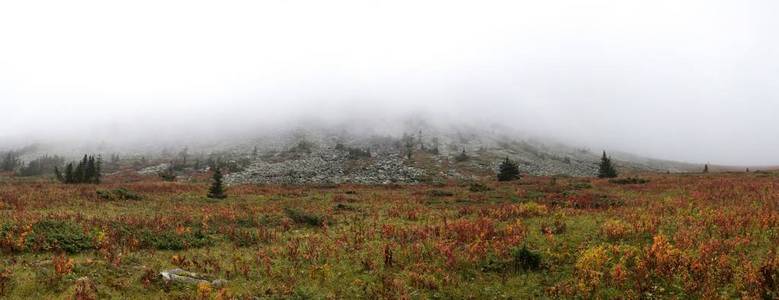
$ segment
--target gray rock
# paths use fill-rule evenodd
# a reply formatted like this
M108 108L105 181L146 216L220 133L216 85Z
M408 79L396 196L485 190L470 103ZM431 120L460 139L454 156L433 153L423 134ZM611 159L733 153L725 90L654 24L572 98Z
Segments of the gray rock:
M218 279L209 281L206 277L200 274L194 273L177 268L160 272L161 277L167 282L174 282L192 285L196 285L202 283L206 283L212 286L217 288L225 286L227 283L227 281L223 279Z
M159 173L164 171L168 169L170 165L167 163L163 163L155 166L147 167L137 172L141 175L145 175L143 176L150 175L158 175Z

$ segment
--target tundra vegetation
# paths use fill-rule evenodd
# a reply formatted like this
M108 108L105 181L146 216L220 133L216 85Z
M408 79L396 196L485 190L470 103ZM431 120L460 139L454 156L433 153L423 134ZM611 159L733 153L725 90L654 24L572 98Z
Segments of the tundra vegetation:
M216 177L212 170L196 173L186 180L166 181L159 177L120 172L103 176L99 184L64 184L48 178L0 177L0 299L160 299L382 299L441 298L445 299L612 298L721 298L776 299L779 295L779 174L769 172L686 174L645 174L620 181L593 178L524 176L519 180L500 182L491 177L482 181L407 185L335 185L321 186L231 185L228 199L208 199ZM219 286L203 281L193 285L164 281L159 272L178 268L227 282Z

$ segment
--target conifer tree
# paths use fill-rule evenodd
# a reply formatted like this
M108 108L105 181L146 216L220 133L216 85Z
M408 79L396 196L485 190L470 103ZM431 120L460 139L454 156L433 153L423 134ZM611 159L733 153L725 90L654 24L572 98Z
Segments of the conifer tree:
M3 156L2 161L1 163L0 161L0 170L3 171L10 172L16 170L17 167L21 165L21 160L19 159L20 153L15 151L9 151Z
M25 167L24 165L18 170L17 175L22 176L37 176L46 174L56 168L64 165L64 159L61 157L55 155L53 156L44 155L30 161Z
M119 155L114 153L115 154L111 154L110 159L109 168L113 169L117 169L119 168L119 164L121 159ZM102 156L98 155L98 160L102 162Z
M709 169L708 164L705 164L704 166L703 173L708 173L709 171Z
M82 161L81 161L74 167L72 176L73 180L73 181L69 183L79 183L84 181L85 175L85 170L87 157L85 155Z
M93 179L94 183L99 184L101 179L102 165L102 156L98 155L96 160L95 161L95 166L94 171L95 169L94 177ZM118 156L117 154L117 158L118 160Z
M95 165L95 161L93 156L89 156L87 160L87 163L85 168L85 172L84 181L87 181L92 182L96 171Z
M424 151L426 150L426 147L424 143L422 132L422 130L419 130L418 141L420 149Z
M186 168L188 163L189 156L188 151L188 147L184 147L177 155L177 158L171 163L173 164L175 169L178 170L182 170Z
M74 170L73 163L68 163L65 169L65 174L64 179L65 179L64 183L73 183L75 178L74 177Z
M54 171L56 179L61 182L65 182L65 178L64 178L62 173L59 169L59 167L55 166Z
M58 167L55 167L55 174L58 180L67 184L90 183L98 184L100 182L101 164L101 158L96 159L94 155L91 156L85 155L81 161L74 167L74 163L68 163L65 168L64 174L60 171Z
M616 169L611 161L610 157L608 157L605 151L603 151L603 155L601 159L601 162L599 166L599 170L598 177L601 178L614 178L618 176L617 170Z
M499 170L497 176L498 181L511 181L520 179L520 174L519 169L517 163L513 162L507 157L499 166Z
M460 162L466 161L469 160L469 156L467 154L465 149L463 148L461 153L455 157L455 161Z
M200 170L202 166L202 163L200 159L198 158L197 160L196 158L193 164L193 169L196 170Z
M402 139L404 144L406 157L410 160L412 158L414 147L414 139L412 135L404 134L403 138Z
M207 195L208 198L223 199L227 197L224 190L223 181L223 176L220 167L214 167L214 173L212 177L212 184Z
M434 155L439 155L440 151L439 150L439 140L437 137L433 137L432 141L433 147L432 145L432 149L430 149L430 153Z

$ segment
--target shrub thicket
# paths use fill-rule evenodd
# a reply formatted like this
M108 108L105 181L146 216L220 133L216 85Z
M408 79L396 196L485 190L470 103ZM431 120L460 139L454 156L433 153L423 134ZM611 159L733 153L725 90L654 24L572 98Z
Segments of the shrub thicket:
M611 179L610 178L609 183L625 185L630 184L644 184L649 182L649 180L640 178L628 177L629 178Z
M300 224L304 224L312 226L320 226L324 225L325 219L324 217L292 208L285 208L284 211L286 215L296 223Z
M94 241L92 237L84 232L81 226L74 222L70 221L42 220L32 226L32 233L26 237L28 247L36 248L29 250L38 251L55 251L59 250L71 253L75 253L94 248Z
M533 271L541 269L541 255L528 249L525 245L523 247L514 251L513 256L513 263L515 271Z
M142 200L143 198L141 195L129 190L122 188L111 190L97 190L96 193L99 198L106 200Z

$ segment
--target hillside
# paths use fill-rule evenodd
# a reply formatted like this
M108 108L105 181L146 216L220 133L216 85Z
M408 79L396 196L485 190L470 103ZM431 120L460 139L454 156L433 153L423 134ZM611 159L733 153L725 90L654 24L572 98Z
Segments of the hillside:
M553 175L592 176L596 174L601 152L573 146L496 126L490 129L431 125L416 121L394 130L367 129L356 126L312 126L254 134L250 133L225 138L153 143L53 143L28 146L19 151L22 160L29 161L43 154L56 154L75 159L84 153L102 153L105 157L117 153L126 164L132 161L133 170L145 175L154 175L172 161L180 159L184 148L189 163L178 170L185 174L205 170L207 164L201 162L219 160L231 166L226 179L229 184L252 183L296 184L351 183L371 184L441 182L449 180L473 180L493 176L498 163L506 157L517 162L523 174L549 176ZM698 165L651 159L625 153L608 151L623 172L675 172L697 171L702 167Z
M518 162L522 174L545 175L592 176L596 174L600 153L551 142L545 142L535 138L524 138L481 130L440 130L433 127L425 130L414 130L399 136L375 135L359 135L321 130L301 130L280 137L272 148L261 140L256 145L260 151L258 157L247 157L253 162L242 171L230 174L227 178L229 183L335 183L350 182L354 183L429 182L451 180L469 180L493 175L498 163L506 157ZM678 172L697 170L698 166L619 154L614 157L625 172ZM233 148L234 153L251 153L252 143Z

